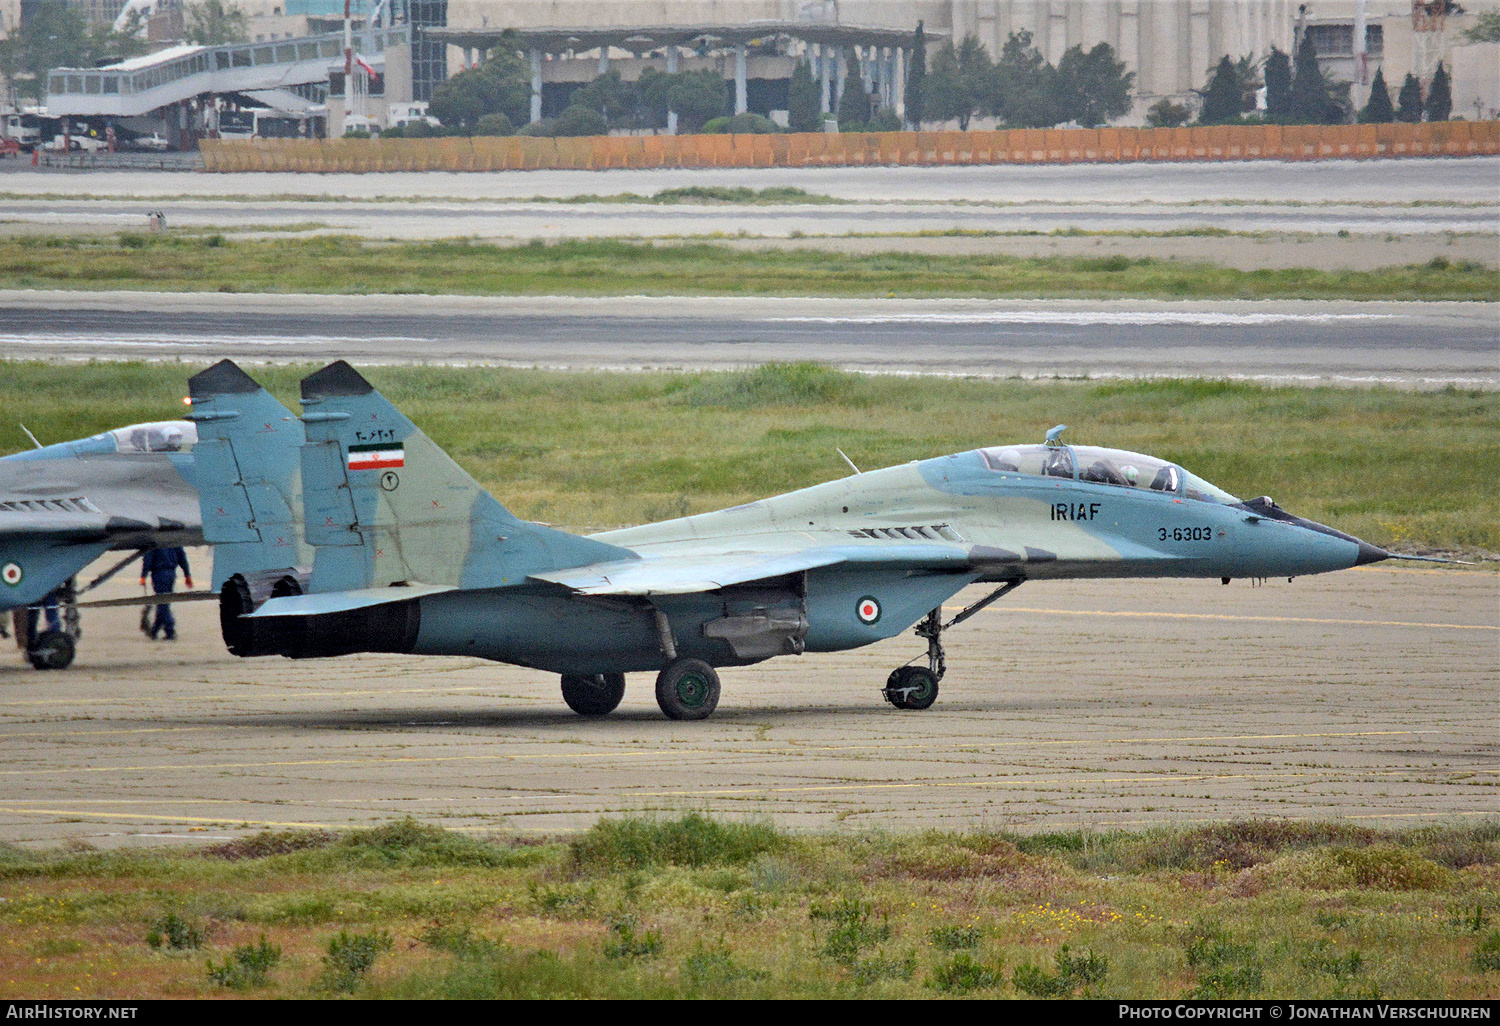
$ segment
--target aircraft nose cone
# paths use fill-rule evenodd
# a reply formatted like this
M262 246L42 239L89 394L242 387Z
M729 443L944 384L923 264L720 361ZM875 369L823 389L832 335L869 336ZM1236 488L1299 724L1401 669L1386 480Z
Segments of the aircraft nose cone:
M1355 564L1357 566L1389 559L1389 553L1384 549L1362 540L1358 540L1358 553Z

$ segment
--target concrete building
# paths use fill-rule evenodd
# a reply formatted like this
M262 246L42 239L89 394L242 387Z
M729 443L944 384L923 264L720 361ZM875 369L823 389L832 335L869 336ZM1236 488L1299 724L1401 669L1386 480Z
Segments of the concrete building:
M900 107L904 49L897 34L910 33L919 19L937 40L974 33L995 54L1012 31L1030 30L1041 53L1054 63L1070 46L1109 43L1137 77L1133 110L1122 123L1141 123L1146 109L1163 97L1195 107L1212 69L1223 55L1265 57L1273 45L1291 53L1302 30L1309 33L1330 76L1351 83L1352 99L1362 106L1377 67L1395 91L1409 71L1427 82L1441 60L1452 73L1455 116L1492 116L1500 103L1500 46L1465 42L1462 33L1480 12L1500 9L1500 0L1464 0L1465 14L1434 19L1414 16L1410 0L1040 0L490 0L390 0L399 21L443 28L442 32L413 34L411 97L425 101L438 81L478 59L487 41L506 28L519 30L535 44L543 111L608 65L633 80L646 65L666 70L712 67L737 84L737 107L764 113L776 109L795 61L808 55L828 77L836 101L838 76L858 75ZM266 42L334 30L342 16L344 0L233 0L250 15L251 42ZM0 0L0 34L11 31L40 0ZM115 0L67 0L82 8L106 14ZM379 0L354 0L354 14L362 20L372 14ZM717 39L703 40L704 29L717 29ZM698 30L684 41L674 30Z

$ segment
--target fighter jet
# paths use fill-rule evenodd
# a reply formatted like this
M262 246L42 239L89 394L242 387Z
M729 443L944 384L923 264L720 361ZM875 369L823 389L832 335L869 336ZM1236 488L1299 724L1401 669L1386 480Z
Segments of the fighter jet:
M480 486L346 362L335 362L301 381L301 494L290 501L260 484L262 465L287 439L267 436L279 404L231 362L224 361L190 379L192 418L200 428L197 471L205 538L234 558L214 561L224 640L236 656L326 657L358 652L470 655L560 674L563 701L584 717L608 714L622 701L626 672L654 672L656 702L671 719L696 720L711 716L721 697L717 667L753 664L775 656L851 649L896 636L914 625L927 650L890 674L881 692L899 710L930 708L946 671L942 634L1029 580L1109 577L1268 578L1331 572L1393 557L1375 545L1287 512L1267 496L1243 501L1167 460L1123 450L1063 444L1059 425L1039 443L994 446L862 473L724 510L583 537L518 518ZM944 622L943 602L976 582L995 586L986 596ZM312 562L297 547L298 523Z
M17 641L37 669L63 669L72 662L80 632L77 596L103 583L149 548L202 544L198 497L191 481L196 427L188 421L163 421L128 426L86 438L46 446L0 458L0 612L12 610ZM130 550L130 554L80 590L74 578L85 567L110 550ZM57 607L58 628L30 630L38 618L27 613L44 605Z

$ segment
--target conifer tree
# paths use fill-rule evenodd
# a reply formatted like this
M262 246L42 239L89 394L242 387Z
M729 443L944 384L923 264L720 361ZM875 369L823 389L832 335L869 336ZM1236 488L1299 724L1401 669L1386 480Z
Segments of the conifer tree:
M906 120L914 128L919 130L924 119L926 92L925 88L926 68L925 36L923 22L919 20L916 29L908 66L904 103Z
M1430 85L1425 106L1426 121L1431 122L1448 121L1452 112L1451 79L1442 62L1440 62Z
M1396 115L1398 121L1406 123L1420 123L1423 116L1423 99L1420 84L1414 74L1408 73L1401 89L1398 100L1399 105Z
M1292 112L1291 76L1291 65L1289 56L1274 46L1266 61L1264 77L1267 92L1266 99L1267 116L1273 121L1284 122L1290 120Z
M1395 120L1395 114L1390 97L1388 88L1383 76L1383 68L1378 68L1373 80L1367 105L1358 115L1359 122L1363 124L1380 124L1389 123Z
M1319 124L1330 123L1330 110L1332 106L1326 81L1318 64L1316 52L1309 33L1304 33L1294 61L1291 95L1291 119L1294 123L1307 124Z
M821 100L819 87L813 78L809 63L805 60L798 62L789 81L788 92L788 129L793 132L818 132L822 125Z
M1241 98L1237 70L1229 56L1225 55L1219 63L1204 95L1204 100L1199 120L1204 125L1221 125L1236 122L1240 115Z

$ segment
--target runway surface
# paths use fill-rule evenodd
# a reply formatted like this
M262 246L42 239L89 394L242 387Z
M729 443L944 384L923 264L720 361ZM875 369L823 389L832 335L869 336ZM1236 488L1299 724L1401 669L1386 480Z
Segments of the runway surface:
M632 674L621 710L599 722L568 713L550 675L468 659L362 656L331 660L234 659L222 650L212 603L179 606L184 641L154 644L136 632L131 609L88 612L78 664L64 673L24 670L14 652L0 659L0 840L33 845L79 840L102 846L226 837L268 827L365 825L407 815L461 829L551 833L584 828L604 814L661 811L768 817L788 827L1088 829L1248 817L1334 818L1378 826L1495 815L1500 761L1494 722L1500 579L1494 572L1400 569L1383 565L1259 588L1194 581L1030 584L949 634L949 670L936 706L920 714L889 708L876 692L889 670L923 650L911 634L853 653L785 658L724 672L724 696L715 717L702 723L671 723L656 710L649 674Z
M506 240L602 237L763 236L936 232L1230 232L1383 235L1495 234L1500 228L1500 158L1354 162L889 168L626 170L601 172L399 173L343 175L11 172L0 176L0 190L7 194L5 222L64 231L144 230L147 211L159 209L176 228L337 232L373 238L426 239L459 236ZM690 185L798 188L843 202L823 205L547 203L536 200L655 192Z
M550 297L332 296L37 292L0 290L0 358L319 360L342 358L369 363L476 363L573 368L722 368L807 359L865 372L1044 377L1206 376L1289 383L1390 384L1406 387L1500 388L1500 315L1491 303L1429 303L1226 302L752 299L689 297L554 298Z
M13 196L235 196L254 201L289 195L362 199L419 197L447 199L513 200L635 193L648 196L663 189L690 186L796 187L832 197L869 202L995 202L1190 203L1194 202L1408 204L1415 200L1494 205L1500 200L1500 156L1353 161L1168 163L927 167L734 168L469 173L383 172L359 174L36 171L13 162L0 163L0 190Z

